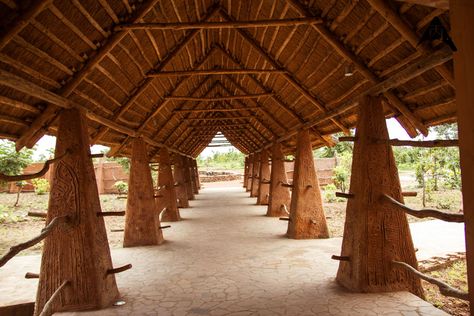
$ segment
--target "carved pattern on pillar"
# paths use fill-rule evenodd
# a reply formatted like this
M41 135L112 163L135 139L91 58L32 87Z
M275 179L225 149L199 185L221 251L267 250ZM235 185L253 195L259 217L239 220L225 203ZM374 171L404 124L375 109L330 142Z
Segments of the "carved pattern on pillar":
M417 295L422 296L423 294L419 279L404 269L391 264L392 260L405 262L416 268L417 262L406 215L391 203L381 198L382 194L387 194L399 201L403 201L397 169L391 147L388 142L389 137L386 126L381 99L373 97L365 97L360 101L356 140L353 152L352 174L349 192L355 196L348 200L341 256L349 256L349 261L341 261L337 275L337 281L342 285L350 290L362 292L375 292L408 290Z
M290 219L288 226L287 237L296 239L329 238L329 233L322 204L319 183L317 178L310 139L310 135L308 130L300 130L297 136L297 147L296 151L292 194L291 198Z
M176 191L178 203L178 208L188 208L189 204L187 190L186 185L185 170L186 166L184 162L185 157L176 154L175 158L174 171L174 178L177 184Z
M159 192L160 197L157 198L157 204L160 211L165 207L161 220L164 221L177 221L181 220L179 210L177 206L177 200L176 191L174 186L174 182L169 153L166 147L162 147L159 152L159 163L158 182L158 186L162 189Z
M270 180L269 154L267 150L263 150L260 155L259 182L257 198L257 205L268 205L269 195L269 188L270 184L264 182L269 182Z
M76 109L70 109L61 111L55 154L56 157L68 153L56 166L53 171L53 177L46 223L59 216L70 216L65 224L56 227L45 240L42 257L39 282L35 307L35 315L39 314L50 297L63 282L70 281L69 285L60 293L59 299L54 302L52 308L52 312L103 308L111 305L119 296L114 275L107 275L107 270L112 268L112 262L103 218L96 215L101 209L92 161L90 157L89 140L87 133L87 124L84 113Z
M260 154L255 152L254 157L253 165L252 178L251 193L250 197L257 197L258 195L259 180L260 162Z
M254 154L250 154L248 158L248 170L247 181L246 190L247 192L251 192L252 182L253 172L253 168Z
M125 221L125 225L123 246L127 247L151 245L157 245L163 243L163 236L160 229L159 212L155 202L153 184L146 145L144 141L140 138L133 139L129 181L129 189L127 199L127 207Z
M282 205L284 205L289 209L290 204L291 200L289 188L285 187L280 184L287 183L287 175L285 169L284 161L284 157L280 143L275 143L272 147L272 159L271 176L270 191L269 202L266 216L275 217L286 216L288 215L285 211Z
M186 190L188 195L188 200L194 200L193 186L192 179L193 178L191 172L190 159L187 157L183 157L184 168L184 172L186 183L185 181L186 186Z

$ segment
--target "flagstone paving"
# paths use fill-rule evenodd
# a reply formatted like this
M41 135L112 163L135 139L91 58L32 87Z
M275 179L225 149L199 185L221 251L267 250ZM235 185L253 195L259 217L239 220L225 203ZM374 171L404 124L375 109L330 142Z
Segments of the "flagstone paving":
M102 310L79 313L63 313L62 315L337 315L448 315L408 292L370 294L350 293L338 286L334 279L338 263L330 259L331 255L339 253L341 240L337 238L322 240L290 240L284 237L287 222L263 216L267 207L255 206L255 198L249 198L241 187L227 187L217 188L207 187L191 203L192 208L180 210L184 221L171 224L171 228L164 231L166 243L160 246L119 249L111 251L115 267L130 263L134 265L132 269L117 275L117 280L125 305ZM26 271L37 272L40 256L17 257L0 270L0 302L10 299L24 300L28 294L33 301L36 281L21 279Z

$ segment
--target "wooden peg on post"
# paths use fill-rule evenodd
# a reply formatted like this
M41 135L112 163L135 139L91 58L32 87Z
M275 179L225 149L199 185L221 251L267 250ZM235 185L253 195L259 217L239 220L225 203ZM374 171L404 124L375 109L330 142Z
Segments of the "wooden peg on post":
M143 139L139 138L135 138L132 142L132 152L130 169L129 186L127 201L127 207L125 215L125 225L123 246L128 247L152 245L157 245L163 243L163 235L157 228L160 224L159 218L156 214L157 209L154 198L154 193L151 173L146 145Z
M280 185L280 183L287 183L287 177L284 164L284 156L282 151L282 147L281 143L275 143L272 147L272 160L269 202L267 210L266 216L273 217L279 217L288 215L282 205L290 205L291 200L290 197L290 193L289 189Z
M184 162L185 157L181 155L175 155L174 175L175 181L181 184L176 189L176 193L178 201L177 202L179 208L188 208L189 206L188 196L187 191L186 184L185 171L186 165Z
M254 156L253 166L252 177L251 193L250 197L257 197L258 195L259 180L260 162L260 153L255 153Z
M162 147L159 152L159 164L158 181L158 185L164 188L160 192L164 196L157 199L158 209L166 208L162 216L161 221L178 221L181 219L177 203L176 191L174 186L174 182L168 149L164 147Z
M260 162L259 179L259 183L257 195L257 200L256 205L268 205L269 185L268 181L264 181L265 179L269 179L270 177L269 154L267 150L263 150L260 155Z
M290 216L290 220L288 226L287 237L295 239L329 238L329 233L323 208L322 202L311 145L309 130L299 130L297 137L297 146L295 158L295 165L293 181L293 187L291 199Z
M382 141L389 139L380 98L372 97L365 97L360 101L356 139L354 146L350 191L354 196L347 201L346 217L341 255L343 257L350 257L351 261L341 261L337 275L337 281L345 287L353 291L364 292L409 291L419 296L424 295L419 280L402 269L394 269L391 262L397 260L407 262L414 267L418 266L408 224L405 214L391 203L381 198L382 194L388 194L403 202L398 174L391 146L388 141Z
M46 223L50 223L55 217L68 216L70 220L65 228L57 227L45 238L40 271L40 276L35 307L35 315L40 314L59 285L69 280L70 285L61 292L61 299L50 303L51 313L63 311L74 311L86 309L100 309L111 305L120 295L113 275L105 276L106 271L111 268L112 264L105 226L103 218L96 215L101 209L93 165L90 155L89 143L85 113L77 109L65 109L60 113L55 153L56 158L68 152L61 160L56 163L52 175L52 183Z

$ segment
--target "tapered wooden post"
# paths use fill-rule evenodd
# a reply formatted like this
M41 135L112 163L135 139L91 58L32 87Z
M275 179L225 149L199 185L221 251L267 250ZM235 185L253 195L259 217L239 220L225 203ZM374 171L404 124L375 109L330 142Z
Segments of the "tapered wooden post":
M364 97L360 102L356 138L354 146L350 192L354 197L348 199L341 256L350 258L346 261L340 261L336 280L342 285L350 290L362 292L376 292L408 290L421 297L423 292L419 280L404 269L391 265L393 260L405 262L416 268L417 262L406 215L393 204L382 198L383 193L388 195L399 201L403 201L397 169L392 150L388 142L389 138L386 126L381 99L374 97Z
M153 245L161 244L163 241L163 236L161 230L159 230L160 223L159 218L159 211L155 204L153 184L146 145L144 141L140 138L133 139L129 181L129 187L127 199L127 207L125 221L124 237L123 246L127 247Z
M257 197L258 195L259 180L260 162L260 153L256 153L255 152L254 157L252 176L251 195L249 196L253 197Z
M45 240L43 249L37 295L35 307L35 316L40 313L48 300L61 284L69 280L68 285L61 292L58 299L52 304L52 312L80 310L87 309L100 309L111 305L119 296L114 275L107 275L107 270L113 268L103 217L96 216L101 209L93 165L90 155L88 134L85 113L76 109L63 110L60 114L55 153L56 157L63 155L67 152L63 159L55 163L46 223L50 223L55 218L61 216L68 216L64 223L55 227Z
M165 209L161 219L163 221L177 221L181 220L179 210L177 206L177 199L171 165L168 149L164 147L162 147L159 152L159 163L158 182L158 186L160 189L158 192L160 196L157 199L157 204L159 210Z
M474 43L472 39L472 31L474 28L474 2L471 0L450 0L451 29L451 33L458 50L454 55L455 84L456 90L456 99L459 134L460 156L462 181L463 205L465 220L466 253L467 261L467 266L471 314L474 314L474 193L474 131L472 122L474 118L474 91L473 87L474 79L474 64L473 60L474 52Z
M290 217L287 234L289 238L299 239L322 238L328 238L329 234L321 199L319 183L317 178L310 139L309 130L300 130L297 136L297 147L296 151L290 212Z
M244 159L244 167L243 184L243 188L247 188L248 174L248 157L247 155Z
M190 157L191 167L191 173L193 180L193 193L195 194L199 194L199 178L198 174L197 163L195 159L191 159Z
M246 190L247 192L251 192L252 182L253 174L253 170L254 154L250 154L248 157L248 170L246 186Z
M187 190L186 185L185 170L186 166L184 162L185 157L181 155L175 155L174 174L174 178L177 185L176 190L178 205L179 208L188 208L189 204Z
M188 195L188 200L194 200L193 186L192 179L191 171L190 162L188 157L183 157L184 169L184 174L186 182L185 181L186 186L186 190Z
M287 216L285 209L289 209L290 203L291 201L289 188L282 186L283 183L287 183L287 176L284 164L284 157L281 146L281 143L275 143L272 147L272 157L271 178L270 189L269 202L266 216L274 217Z
M269 154L267 150L263 150L260 155L260 162L259 179L259 183L257 201L256 205L268 205L269 195L270 177Z

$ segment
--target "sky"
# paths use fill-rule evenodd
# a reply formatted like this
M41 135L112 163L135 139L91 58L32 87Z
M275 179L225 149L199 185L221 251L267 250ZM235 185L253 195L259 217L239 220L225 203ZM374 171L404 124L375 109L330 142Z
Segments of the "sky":
M43 155L48 156L48 149L54 148L55 144L55 137L46 135L38 141L37 145L37 149L35 153L33 158L37 159ZM405 131L395 119L391 118L387 120L387 127L389 132L390 138L397 138L402 140L406 140L410 139L409 135ZM201 157L205 158L211 156L215 152L224 153L233 150L238 150L232 146L222 147L205 148L203 152L201 153ZM109 148L104 146L99 145L95 145L91 147L91 153L101 153L105 149Z

